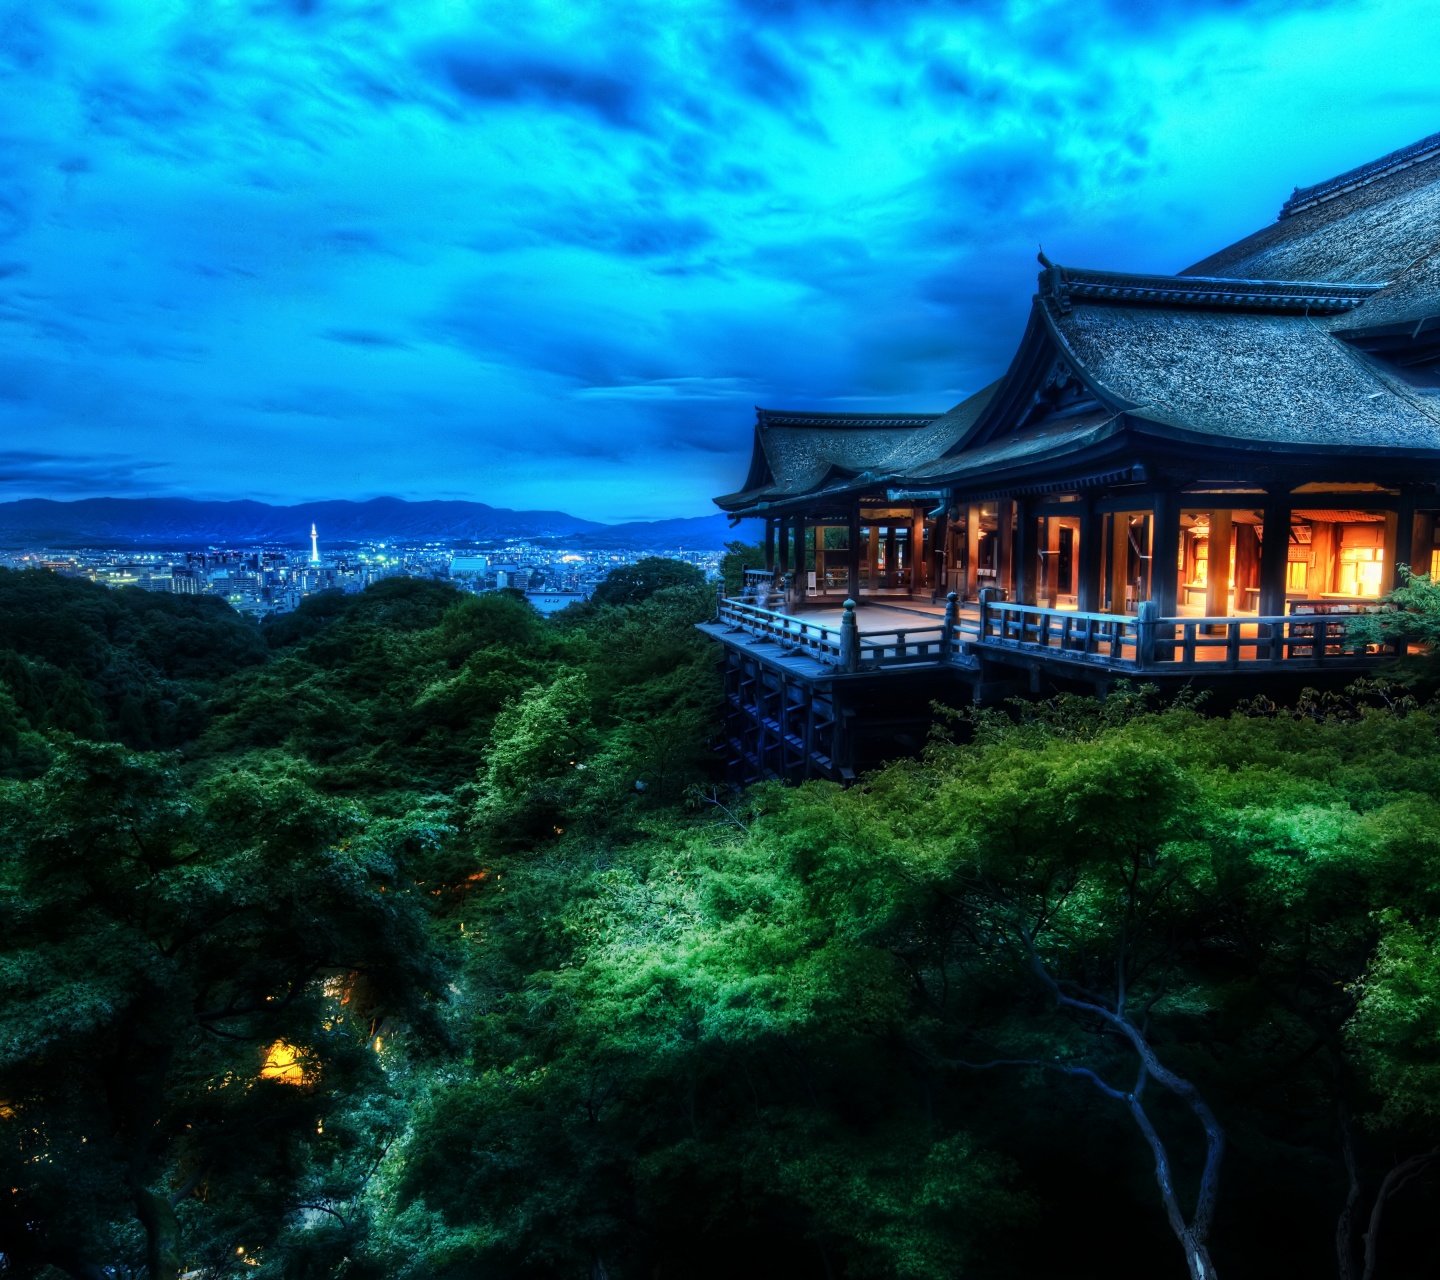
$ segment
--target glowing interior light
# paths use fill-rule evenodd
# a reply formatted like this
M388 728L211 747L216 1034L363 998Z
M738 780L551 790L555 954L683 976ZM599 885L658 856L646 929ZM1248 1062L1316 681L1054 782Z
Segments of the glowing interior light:
M284 1040L277 1040L268 1049L260 1074L261 1078L268 1079L291 1085L300 1085L306 1083L306 1073L297 1049Z

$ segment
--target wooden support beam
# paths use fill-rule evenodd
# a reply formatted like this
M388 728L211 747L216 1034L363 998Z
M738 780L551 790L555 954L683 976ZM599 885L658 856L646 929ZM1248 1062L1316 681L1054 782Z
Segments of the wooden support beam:
M1411 563L1413 573L1421 575L1429 575L1435 542L1436 515L1434 511L1415 512L1412 534Z
M997 503L998 517L998 549L995 584L1007 592L1007 598L1013 601L1017 600L1014 569L1015 519L1015 505L1013 500L1003 499Z
M802 514L793 518L795 533L794 575L796 602L802 601L806 598L808 566L806 539L806 519Z
M916 506L912 515L908 552L910 576L910 595L914 597L920 594L924 588L925 565L924 546L925 518L923 507Z
M790 564L789 556L788 517L780 516L777 521L779 544L779 571L782 575L788 572Z
M980 526L981 504L972 502L968 507L965 527L966 547L966 571L962 597L969 601L978 599L978 588L979 553L981 533Z
M885 539L884 562L885 566L884 585L888 588L894 588L897 584L898 556L898 543L896 527L892 524L887 524L885 528Z
M1109 611L1115 614L1126 613L1126 601L1129 578L1130 527L1128 513L1116 512L1110 516L1111 532L1108 551Z
M1398 566L1411 564L1414 529L1415 500L1412 494L1402 492L1395 511L1386 515L1385 575L1382 585L1385 590L1392 590L1403 583Z
M1274 492L1267 494L1263 509L1259 610L1260 616L1281 616L1285 612L1287 571L1290 534L1291 498L1287 492Z
M932 602L937 602L948 589L948 567L950 559L949 507L941 511L933 527L931 553L929 558L931 597Z
M1206 596L1206 615L1213 617L1228 616L1232 552L1233 518L1230 509L1209 511L1210 523Z
M880 526L872 522L869 527L868 546L868 561L866 586L872 592L876 591L880 584L879 568L880 550Z
M1085 497L1080 514L1078 607L1081 612L1102 612L1103 581L1102 576L1104 541L1104 516L1098 509L1093 497Z
M765 557L764 566L767 572L773 573L775 569L775 519L766 517L765 521L764 544L764 553Z
M1177 614L1181 524L1181 496L1175 491L1161 491L1154 496L1152 509L1151 580L1149 586L1149 599L1157 604L1157 614L1161 617L1173 617Z
M1021 604L1036 605L1039 563L1037 536L1038 520L1031 514L1029 498L1021 497L1014 500L1016 516L1014 552L1015 576L1015 590L1013 599Z
M861 529L858 497L848 513L847 536L847 596L853 599L858 597L860 576L860 543Z
M1059 516L1044 517L1045 528L1040 593L1041 602L1047 607L1057 607L1060 593L1059 586L1059 574L1061 554L1062 522Z

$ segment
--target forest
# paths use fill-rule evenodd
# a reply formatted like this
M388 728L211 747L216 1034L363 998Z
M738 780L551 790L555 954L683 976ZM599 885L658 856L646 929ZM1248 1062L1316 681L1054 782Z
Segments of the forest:
M110 589L40 571L0 571L0 1268L5 1280L420 1280L650 1280L773 1275L818 1280L1024 1277L1415 1280L1440 1273L1440 707L1425 663L1281 707L1260 696L1220 715L1201 697L1123 686L1103 701L1067 695L995 709L940 708L929 745L843 789L824 782L728 789L713 745L721 693L714 651L692 624L714 614L714 587L687 565L656 559L614 571L590 601L543 620L517 592L462 594L442 580L386 579L358 595L322 594L258 626L216 599ZM1440 637L1440 590L1417 578L1400 593L1416 635ZM754 555L734 545L729 573Z

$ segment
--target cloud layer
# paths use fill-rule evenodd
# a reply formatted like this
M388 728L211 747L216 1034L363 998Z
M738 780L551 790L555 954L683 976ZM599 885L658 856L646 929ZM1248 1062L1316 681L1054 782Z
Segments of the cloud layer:
M59 0L0 6L0 166L0 498L145 493L292 501L328 497L458 497L614 520L696 514L742 475L752 406L944 409L999 374L1024 321L1038 241L1059 261L1172 271L1269 220L1288 191L1440 128L1439 30L1418 1L1318 4L1127 0L641 0L590 6L555 0L468 7L443 0Z

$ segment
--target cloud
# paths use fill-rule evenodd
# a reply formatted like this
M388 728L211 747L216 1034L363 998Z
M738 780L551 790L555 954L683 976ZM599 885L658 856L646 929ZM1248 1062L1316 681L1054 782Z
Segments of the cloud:
M1142 270L1179 268L1266 222L1295 183L1313 181L1433 131L1439 32L1420 0L1378 0L1361 8L1259 0L640 0L597 8L555 0L475 7L438 0L276 0L200 6L109 0L105 4L13 5L1 11L0 172L0 426L7 493L159 492L295 498L445 491L511 507L565 507L586 516L698 514L741 479L753 404L942 409L995 377L1007 364L1034 288L1036 242L1058 260Z
M22 450L0 450L0 501L9 500L4 487L15 486L28 496L38 490L54 493L91 495L100 490L109 493L143 493L154 483L150 475L159 465L122 457L79 458L64 454Z
M435 55L450 84L463 96L480 102L509 104L514 106L535 105L589 112L615 128L642 129L646 127L643 96L639 80L605 67L589 65L577 58L556 54L544 55L484 46L455 48Z

